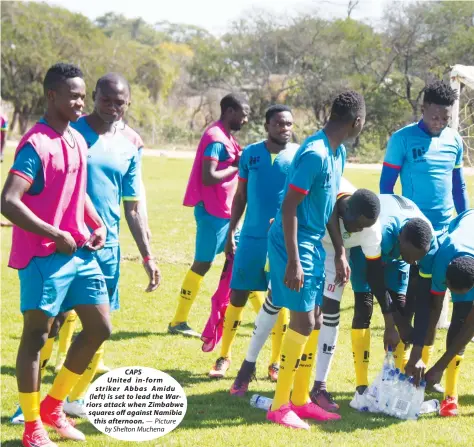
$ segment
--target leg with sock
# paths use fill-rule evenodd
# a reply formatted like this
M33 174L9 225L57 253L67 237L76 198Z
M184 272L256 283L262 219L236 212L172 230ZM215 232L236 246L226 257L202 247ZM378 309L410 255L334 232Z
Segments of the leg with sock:
M72 339L76 325L77 319L77 313L73 310L63 315L64 315L64 322L61 327L59 331L59 339L57 355L56 359L55 372L59 371L63 365L68 351L71 344Z
M289 319L289 312L287 308L282 308L278 314L278 318L273 327L272 334L272 346L270 363L268 369L268 377L271 381L276 382L278 378L280 360L281 352L282 341L288 327Z
M328 411L336 411L339 407L333 398L331 394L327 392L326 383L331 367L332 360L335 352L339 330L340 308L340 301L326 297L323 297L323 314L322 323L319 336L318 343L316 366L316 372L315 381L311 393L311 400L318 405Z
M373 295L368 292L355 292L354 318L353 318L351 334L353 355L356 378L356 392L353 399L350 403L350 407L360 410L366 405L362 397L365 390L368 386L368 370L370 354L370 323L373 307Z
M255 371L255 363L262 348L269 336L273 327L278 324L280 309L272 304L270 296L267 297L256 318L253 334L247 352L246 357L239 371L230 391L231 395L241 396L245 395L252 377Z
M463 348L451 361L446 369L445 388L445 392L444 399L441 405L440 411L440 415L446 417L458 415L458 391L457 387L459 378L460 368L463 358L464 350ZM449 346L460 331L465 321L473 306L473 302L453 302L453 312L450 326L448 331L447 340L447 346Z
M225 313L223 332L220 356L216 361L209 373L209 377L214 378L220 378L224 377L230 365L231 347L236 335L239 326L240 326L245 305L249 296L249 292L241 290L232 290L231 295L231 301Z
M199 262L195 261L192 267L187 273L183 282L178 300L178 305L175 314L171 323L169 324L168 331L173 334L179 334L187 336L194 336L199 337L200 335L188 326L187 322L191 308L199 291L203 279L210 267L211 263Z

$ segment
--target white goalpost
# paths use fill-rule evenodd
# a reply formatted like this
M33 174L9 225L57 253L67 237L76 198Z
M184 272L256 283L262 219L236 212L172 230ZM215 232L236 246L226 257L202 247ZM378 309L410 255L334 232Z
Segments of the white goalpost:
M474 164L472 158L474 155L474 66L456 65L452 67L450 78L452 88L458 91L459 96L453 107L451 125L451 127L459 132L464 142L464 149L465 161L470 167ZM438 328L448 328L450 323L449 320L449 307L450 295L448 291L445 297L441 314L438 324Z

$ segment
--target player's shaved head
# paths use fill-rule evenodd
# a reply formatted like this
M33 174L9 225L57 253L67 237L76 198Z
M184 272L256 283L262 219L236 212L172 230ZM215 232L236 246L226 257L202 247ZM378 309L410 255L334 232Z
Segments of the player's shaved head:
M110 72L101 77L97 82L95 90L97 91L109 88L114 85L121 85L125 86L129 96L130 96L131 90L130 86L128 82L123 75L114 72Z

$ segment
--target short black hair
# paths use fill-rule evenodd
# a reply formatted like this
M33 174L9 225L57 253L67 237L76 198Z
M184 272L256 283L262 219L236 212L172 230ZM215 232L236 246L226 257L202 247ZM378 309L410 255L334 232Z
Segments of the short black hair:
M231 108L235 110L240 109L241 109L245 106L249 104L248 103L246 99L240 95L239 95L231 93L223 97L220 102L221 114L222 116L228 108Z
M371 220L375 220L379 217L380 211L380 201L377 195L373 192L367 189L362 188L354 192L348 201L348 206L353 216L359 216L361 215Z
M470 289L474 286L474 257L468 256L461 256L454 259L448 266L446 272L446 278L449 282L451 286L455 289L459 290Z
M100 77L102 78L99 78L96 84L95 91L100 90L103 85L109 83L121 83L125 85L126 85L130 97L131 93L131 88L129 83L125 77L119 73L114 72L110 72Z
M363 97L360 93L353 91L348 91L341 93L334 99L331 110L330 120L337 121L353 121L365 111L365 101Z
M422 249L429 250L429 249L433 235L432 232L431 227L428 222L421 218L412 218L404 225L403 230L404 235L407 241L417 249Z
M292 112L291 108L285 105L277 104L269 107L266 111L265 116L265 120L267 124L268 124L272 117L277 114L283 112L288 112L292 113Z
M453 89L450 85L440 79L434 82L427 85L424 89L423 103L434 104L444 106L452 106L457 99L458 95L457 90Z
M71 64L63 63L57 63L48 69L43 82L44 93L46 94L48 90L56 90L60 84L64 82L68 79L78 77L83 79L83 73L80 68L75 65Z

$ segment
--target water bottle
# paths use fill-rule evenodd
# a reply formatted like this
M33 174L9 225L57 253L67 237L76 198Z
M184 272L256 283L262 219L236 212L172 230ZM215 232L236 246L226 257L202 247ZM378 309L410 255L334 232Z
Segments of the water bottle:
M382 412L386 411L387 404L391 395L391 392L395 383L396 377L396 371L393 369L389 371L387 378L383 380L378 394L377 403L378 410Z
M405 395L406 399L409 403L406 414L404 419L411 419L416 420L418 417L419 406L421 405L421 401L419 399L419 389L415 385L413 376L408 379L408 385L405 391ZM424 391L423 394L424 397Z
M379 412L377 404L377 399L382 381L382 374L380 373L375 379L372 383L364 392L364 396L367 403L368 411L371 412L377 413Z
M261 409L267 411L269 410L272 404L273 399L261 395L255 394L251 397L250 401L250 405L255 408Z
M420 413L421 406L424 400L424 396L426 387L426 381L422 380L417 388L416 387L413 395L411 408L408 415L408 419L417 419Z
M431 399L422 403L419 412L420 416L422 414L437 413L439 412L440 406L439 400L435 399Z
M405 419L411 402L407 400L408 386L407 376L404 374L400 374L398 382L394 390L394 395L393 400L390 407L390 414L400 419Z
M383 366L383 370L387 370L388 371L394 369L395 369L395 360L393 355L392 348L389 346L386 354L384 359Z
M385 406L383 410L383 412L387 414L391 414L391 406L396 396L398 386L400 371L397 367L393 373L393 378L391 378L391 386L387 388L384 399L385 401Z

